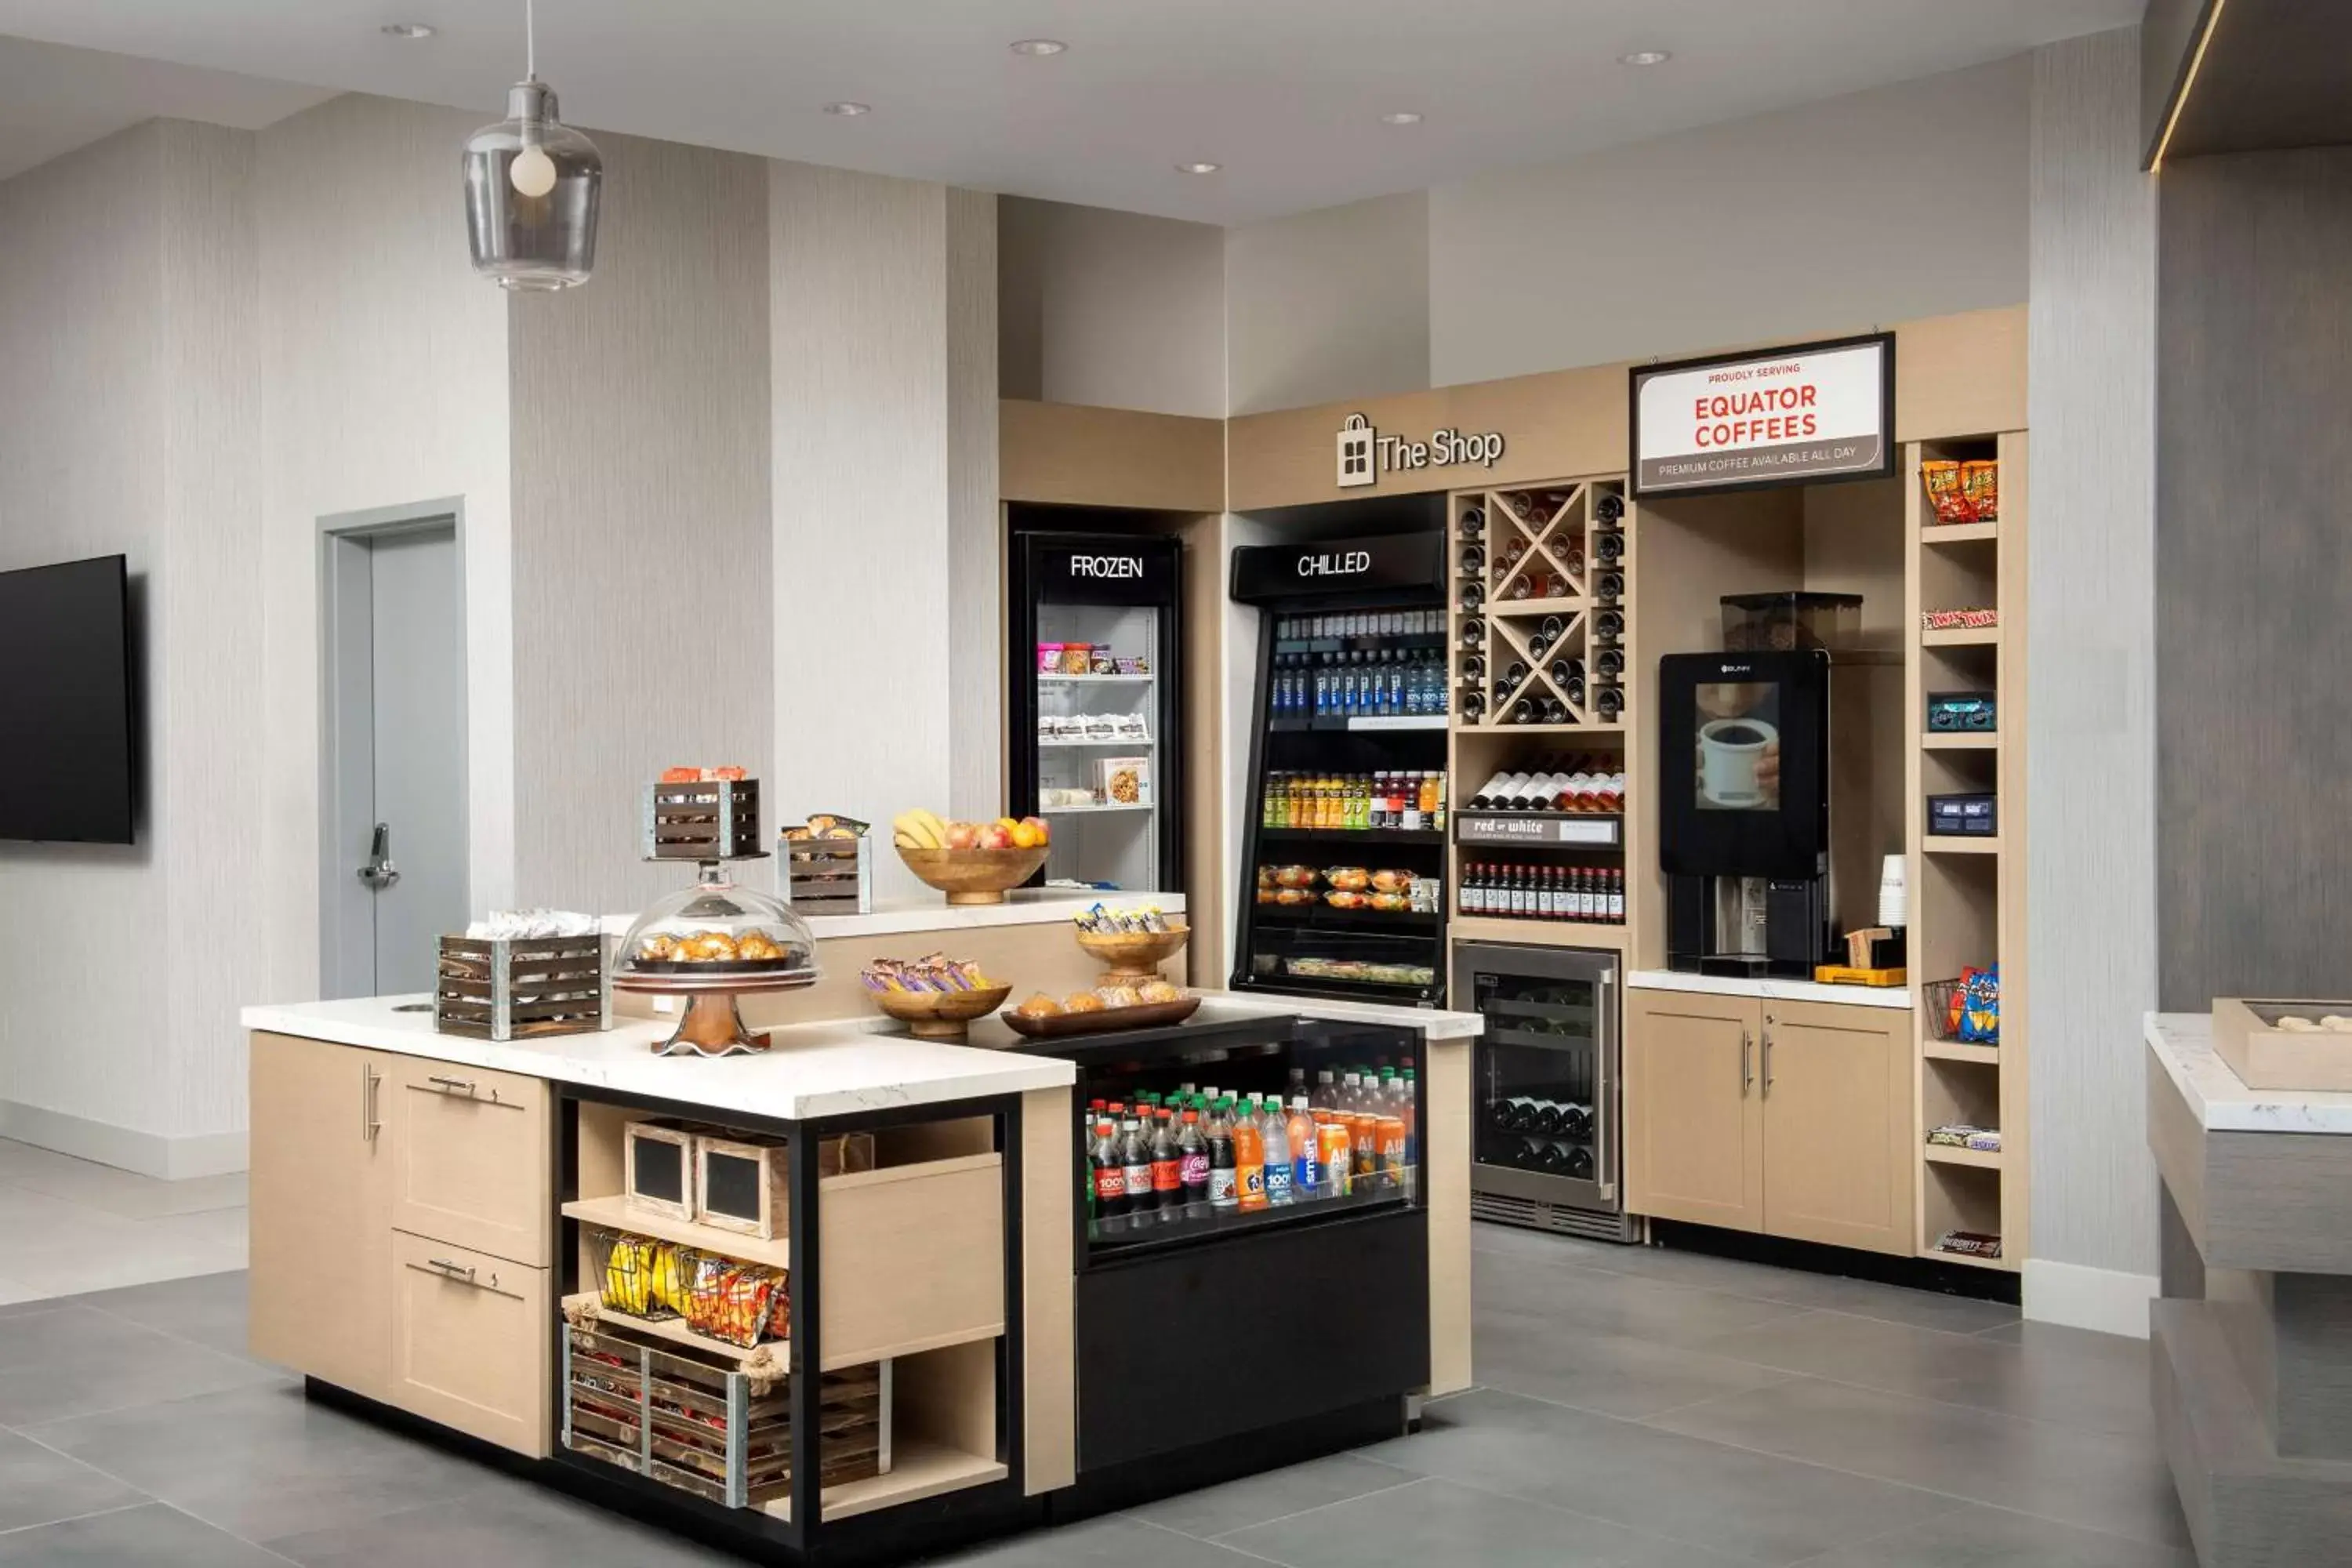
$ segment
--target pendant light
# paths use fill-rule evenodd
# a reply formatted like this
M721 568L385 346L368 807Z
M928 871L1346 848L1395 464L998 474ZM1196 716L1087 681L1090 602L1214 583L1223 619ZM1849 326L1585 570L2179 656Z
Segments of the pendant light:
M602 174L601 158L587 136L560 122L556 93L536 78L533 0L526 0L526 78L509 90L509 119L473 134L463 157L468 235L475 270L511 290L552 291L584 282L593 271Z

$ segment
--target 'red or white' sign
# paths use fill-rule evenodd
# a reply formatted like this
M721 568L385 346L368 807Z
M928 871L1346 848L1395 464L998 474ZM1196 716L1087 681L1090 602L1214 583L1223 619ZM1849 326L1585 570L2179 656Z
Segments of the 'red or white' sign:
M1892 475L1894 341L1891 332L1759 353L1634 368L1631 374L1632 484L1636 497Z

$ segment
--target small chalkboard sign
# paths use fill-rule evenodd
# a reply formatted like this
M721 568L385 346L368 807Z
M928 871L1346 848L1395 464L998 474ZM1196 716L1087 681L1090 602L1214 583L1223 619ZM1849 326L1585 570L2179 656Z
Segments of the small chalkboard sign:
M693 1155L694 1133L677 1122L651 1121L628 1122L625 1128L625 1200L627 1206L680 1220L690 1220L695 1215L695 1161Z
M697 1216L703 1224L770 1240L785 1228L787 1211L787 1144L783 1139L754 1140L704 1135L696 1141L697 1185L699 1197Z

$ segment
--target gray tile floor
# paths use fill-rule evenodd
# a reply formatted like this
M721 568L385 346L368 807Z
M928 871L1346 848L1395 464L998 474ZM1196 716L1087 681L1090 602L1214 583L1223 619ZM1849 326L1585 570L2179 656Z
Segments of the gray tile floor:
M2021 1322L2013 1310L1690 1255L1628 1249L1481 1226L1475 1236L1475 1390L1433 1405L1418 1435L951 1558L960 1568L1192 1568L1545 1565L1549 1568L2193 1568L2148 1415L2144 1344ZM654 1568L725 1561L590 1508L303 1401L295 1381L243 1355L244 1276L232 1273L0 1308L0 1564L172 1564L178 1568L404 1564Z

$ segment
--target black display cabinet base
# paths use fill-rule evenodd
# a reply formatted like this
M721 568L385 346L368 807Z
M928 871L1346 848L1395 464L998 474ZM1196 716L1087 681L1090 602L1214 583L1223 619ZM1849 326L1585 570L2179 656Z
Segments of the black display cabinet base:
M1046 1520L1057 1525L1252 1476L1393 1438L1412 1430L1408 1397L1398 1395L1370 1400L1345 1408L1251 1431L1244 1440L1220 1439L1078 1475L1076 1485L1047 1495Z

